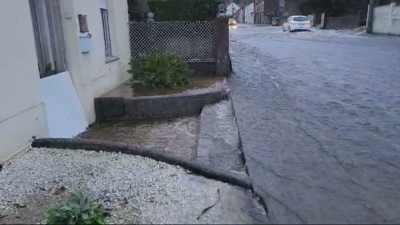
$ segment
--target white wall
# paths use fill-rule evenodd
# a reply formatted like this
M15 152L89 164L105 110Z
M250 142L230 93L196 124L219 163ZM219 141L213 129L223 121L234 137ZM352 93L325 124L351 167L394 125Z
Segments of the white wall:
M237 4L233 3L231 3L227 6L227 10L226 14L227 16L231 16L239 10L240 8Z
M254 3L251 3L245 7L245 23L252 23L250 24L254 23Z
M0 122L0 163L2 163L30 144L29 141L33 136L43 137L48 135L45 110L41 94L39 79L40 79L37 62L31 18L29 5L29 1L13 0L0 0L0 30L5 31L1 33L0 38Z
M396 6L395 3L391 3L393 4L377 7L374 9L373 24L373 33L387 34L400 35L400 6Z
M95 122L94 103L93 105L94 98L100 96L116 87L128 79L128 75L127 71L130 54L128 22L128 10L127 1L121 0L108 0L108 8L113 55L119 58L116 61L106 62L102 22L100 10L100 4L101 0L74 0L68 1L60 0L63 15L71 16L63 19L63 24L66 46L68 69L71 75L76 90L84 110L86 119L89 124ZM80 53L78 14L87 15L89 32L92 36L91 40L92 44L92 50L88 53Z

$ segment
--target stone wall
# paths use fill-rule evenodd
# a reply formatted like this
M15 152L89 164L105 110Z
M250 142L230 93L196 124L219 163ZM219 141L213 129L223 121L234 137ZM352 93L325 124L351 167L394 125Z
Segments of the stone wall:
M198 94L183 94L159 96L138 97L130 99L126 99L122 97L109 97L107 98L103 97L95 99L95 104L96 118L98 122L105 121L135 120L140 119L170 118L174 118L188 116L195 116L199 115L204 106L217 103L223 100L229 99L228 93L223 90L215 91Z
M358 27L360 22L360 17L357 15L350 15L352 16L334 17L326 17L325 20L325 28L328 29L353 29Z

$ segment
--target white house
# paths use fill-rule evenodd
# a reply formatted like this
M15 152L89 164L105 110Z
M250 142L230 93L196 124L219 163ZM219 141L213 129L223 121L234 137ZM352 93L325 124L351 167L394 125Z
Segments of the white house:
M232 3L229 4L226 9L227 9L226 15L228 16L232 16L241 8L238 5L232 2Z
M248 4L245 8L245 23L248 23L253 24L254 22L254 3L252 3Z
M127 1L122 0L0 0L0 28L3 32L0 36L0 103L0 163L4 162L28 146L32 137L71 137L83 131L87 125L95 122L94 103L94 98L108 92L128 79L127 69L130 56Z

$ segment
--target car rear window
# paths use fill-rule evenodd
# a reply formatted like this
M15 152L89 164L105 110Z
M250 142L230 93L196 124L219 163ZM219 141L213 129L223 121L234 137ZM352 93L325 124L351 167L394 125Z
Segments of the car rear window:
M296 21L307 21L310 20L306 17L294 17L293 20Z

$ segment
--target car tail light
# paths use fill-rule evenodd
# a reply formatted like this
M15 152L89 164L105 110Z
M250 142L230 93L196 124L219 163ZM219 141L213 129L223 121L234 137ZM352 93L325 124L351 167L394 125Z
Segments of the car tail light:
M310 21L307 22L310 26L311 22Z
M293 20L292 23L292 25L295 25L296 24Z

